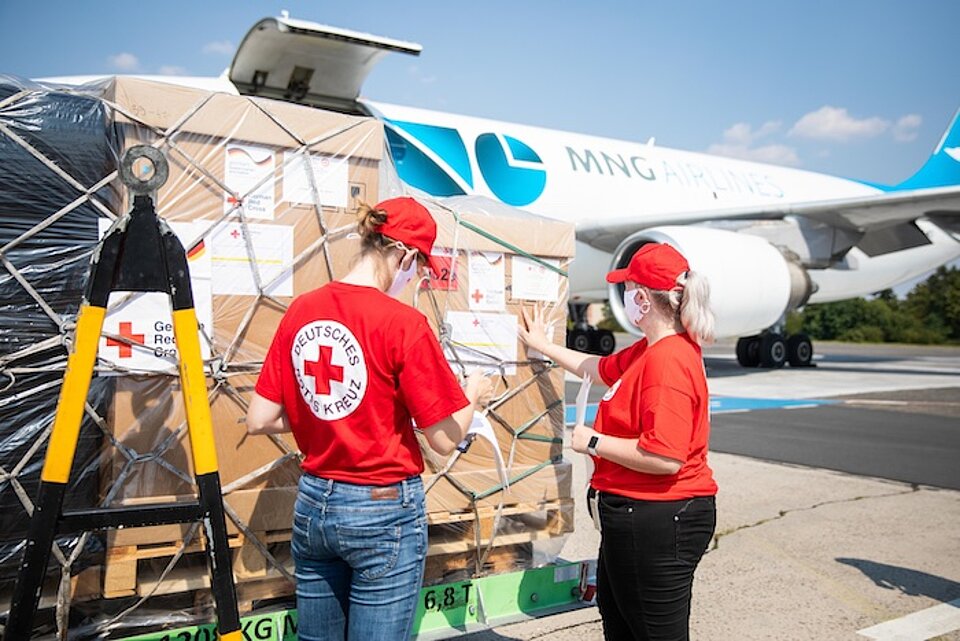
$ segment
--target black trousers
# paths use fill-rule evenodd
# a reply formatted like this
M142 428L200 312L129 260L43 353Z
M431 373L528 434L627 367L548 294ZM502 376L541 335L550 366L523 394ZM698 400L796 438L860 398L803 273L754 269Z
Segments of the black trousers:
M603 622L604 638L608 641L687 641L689 637L689 622L692 586L694 572L712 537L716 526L715 498L711 496L673 501L642 501L602 492L598 501L602 530L597 579L597 599Z

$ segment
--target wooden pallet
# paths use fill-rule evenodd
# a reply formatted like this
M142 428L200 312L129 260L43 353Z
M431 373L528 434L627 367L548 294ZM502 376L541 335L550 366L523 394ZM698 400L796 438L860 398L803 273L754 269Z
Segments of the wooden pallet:
M483 560L476 550L466 552L438 553L428 556L426 561L423 584L427 586L465 580L482 575L502 573L532 567L533 557L533 543L520 543L493 547Z
M573 530L573 499L565 498L551 501L510 505L503 508L498 533L493 533L496 509L485 505L476 511L428 513L430 536L428 551L428 578L440 577L463 571L476 573L478 531L482 554L494 542L481 572L497 572L524 566L532 542L561 536ZM102 573L102 597L109 598L180 593L209 588L209 578L203 553L204 545L199 534L183 550L183 556L162 581L160 576L167 563L184 546L181 540L108 547ZM229 546L233 552L233 566L238 595L243 595L242 601L292 595L293 586L279 570L270 566L257 546L239 532L228 537ZM288 550L292 531L288 529L254 533L259 541L265 545L289 573L293 575L293 561Z
M205 560L203 553L204 545L199 534L183 550L183 563L177 565L194 566L187 574L196 576L196 580L184 582L184 574L179 567L175 567L168 576L181 578L165 580L160 584L159 577L145 581L142 575L146 561L156 561L152 565L166 564L183 546L183 541L174 541L151 544L116 546L108 549L103 570L103 585L102 594L105 599L147 594L156 587L156 594L167 594L191 590L209 586L209 577L205 566L196 562ZM268 562L256 545L240 533L228 537L229 546L233 552L233 567L236 585L272 578L286 579L279 571L268 566ZM268 546L274 543L284 543L290 541L290 530L255 533L259 541ZM292 559L288 570L292 573Z
M498 531L494 533L497 514L496 508L487 506L474 510L450 513L433 512L428 514L428 523L431 527L428 555L467 552L476 549L478 537L481 546L488 546L493 539L495 546L505 546L557 537L573 531L573 517L574 503L572 498L562 498L549 501L534 503L522 503L504 506L500 512L500 521Z

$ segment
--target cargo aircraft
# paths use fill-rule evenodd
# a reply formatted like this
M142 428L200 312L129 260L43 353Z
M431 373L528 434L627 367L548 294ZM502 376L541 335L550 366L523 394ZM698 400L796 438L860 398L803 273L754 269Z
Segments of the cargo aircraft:
M587 325L585 311L588 303L607 300L620 325L631 329L623 309L621 285L607 285L605 272L625 265L637 248L648 242L670 242L689 258L692 268L708 275L719 337L737 337L738 363L748 367L809 366L814 350L807 335L783 335L786 314L808 303L835 301L869 294L901 284L960 256L960 111L953 119L931 156L913 176L898 185L885 186L784 167L664 148L653 142L630 142L386 104L360 97L363 82L379 59L388 54L420 55L421 45L290 18L285 15L259 20L244 37L228 70L219 78L158 78L165 81L375 116L385 124L388 146L400 178L409 186L435 196L482 195L534 213L576 224L576 257L570 269L570 311L575 324L567 339L572 348L606 354L614 349L613 334Z

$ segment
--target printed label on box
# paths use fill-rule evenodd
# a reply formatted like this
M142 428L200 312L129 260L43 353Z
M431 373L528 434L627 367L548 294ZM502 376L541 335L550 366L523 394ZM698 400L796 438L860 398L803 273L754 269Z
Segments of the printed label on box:
M534 300L552 302L559 300L560 277L559 273L542 264L522 256L512 256L512 278L511 297L515 300ZM540 259L544 262L559 269L559 261L552 259Z
M468 301L470 310L487 311L499 311L505 309L505 258L503 253L495 252L481 252L473 251L469 253L468 267L469 273L468 286Z
M349 195L348 182L348 159L344 157L297 154L285 151L282 186L283 200L295 204L304 204L311 205L315 204L314 191L315 186L320 206L339 208L347 208ZM312 168L313 183L311 186L311 177L306 167ZM305 163L305 158L309 158L309 164Z
M170 298L168 294L159 292L135 293L118 291L111 293L103 328L103 334L111 334L116 337L101 336L98 355L101 360L125 370L157 372L176 370L178 358L174 337ZM204 240L194 241L202 233L201 224L189 222L168 223L183 245L194 244L187 248L188 265L190 269L192 295L200 329L201 357L210 359L213 325L210 252ZM104 236L111 224L108 219L100 219L98 223L100 238Z
M517 332L518 320L516 315L509 314L484 313L468 311L447 311L446 321L449 325L453 342L459 347L458 353L467 370L464 374L468 374L475 369L500 371L500 362L508 362L501 371L507 375L516 375L516 369L518 337ZM448 359L454 367L456 362L451 354L447 354Z
M275 208L274 187L274 177L275 163L273 149L247 145L227 144L225 158L224 178L226 186L240 197L245 215L250 218L273 220ZM224 213L230 211L238 202L231 194L224 194Z
M294 247L292 226L284 225L248 224L246 228L253 255L249 252L242 225L238 222L229 222L217 226L208 237L211 254L212 279L213 293L219 295L257 295L257 274L265 293L276 296L293 297L293 264Z
M459 288L459 280L453 255L452 249L434 247L431 253L433 263L430 267L430 271L431 277L429 281L425 281L422 287L436 290L447 291L457 291Z

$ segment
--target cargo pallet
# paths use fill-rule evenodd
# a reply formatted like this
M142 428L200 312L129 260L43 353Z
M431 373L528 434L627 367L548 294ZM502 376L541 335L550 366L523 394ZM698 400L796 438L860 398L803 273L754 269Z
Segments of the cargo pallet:
M500 574L422 588L415 616L412 640L427 641L450 638L506 624L588 606L580 599L588 562L562 562L544 567ZM260 641L297 641L297 614L294 608L241 617L241 630L245 638ZM123 641L216 641L215 625L211 623L154 632L124 638Z

